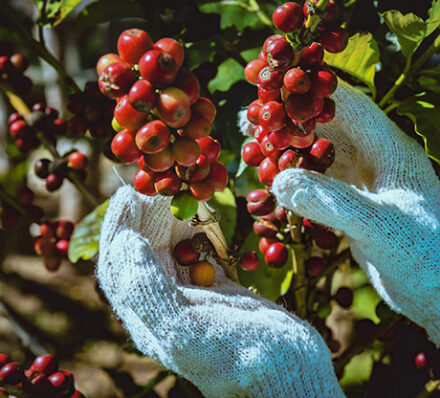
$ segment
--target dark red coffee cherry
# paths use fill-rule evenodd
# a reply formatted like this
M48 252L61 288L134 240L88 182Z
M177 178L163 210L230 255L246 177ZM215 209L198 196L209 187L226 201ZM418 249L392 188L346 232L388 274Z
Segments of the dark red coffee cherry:
M139 80L132 85L128 93L128 101L132 107L136 110L140 112L150 112L154 108L156 100L156 96L155 89L149 81L145 80Z
M219 141L209 136L196 140L200 147L202 155L206 156L210 164L211 164L216 161L220 154L221 148Z
M302 54L300 62L302 66L310 68L311 67L315 67L320 66L322 62L324 57L324 51L320 43L315 42L305 48Z
M153 49L142 55L139 64L139 71L143 79L148 81L156 86L162 87L170 84L175 80L178 69L176 62L172 56L160 50Z
M128 93L129 89L136 79L136 74L129 64L120 62L110 64L105 70L104 70L99 79L99 88L103 94L110 98L115 98L120 97Z
M51 192L55 191L60 188L63 182L64 178L63 176L56 174L52 173L47 176L45 184L46 188L49 192Z
M419 352L414 358L414 363L417 369L422 370L426 368L428 364L428 359L425 353L426 352Z
M279 71L283 71L287 69L291 64L293 60L294 55L293 50L289 42L285 38L281 38L283 39L276 40L269 44L267 48L267 61L272 69Z
M335 301L342 307L344 308L348 308L352 305L353 301L353 290L349 288L345 287L340 287L337 291L334 296Z
M277 268L281 268L286 264L288 257L288 251L285 245L279 242L275 242L269 246L265 253L265 260L269 266Z
M303 23L304 16L300 6L296 3L292 2L287 2L277 8L273 13L272 18L273 22L277 29L285 33L289 33L301 27Z
M258 177L261 183L265 184L263 185L271 186L275 177L279 172L280 171L276 162L273 161L269 158L267 158L263 160L259 166L258 171Z
M312 83L311 93L315 96L323 98L324 97L329 97L336 90L338 83L336 75L332 72L328 70L323 69L319 70L315 70L311 75Z
M275 206L275 200L272 194L267 191L263 189L258 189L250 192L247 197L247 209L250 214L257 216L262 216L270 213L274 210Z
M182 183L181 179L171 170L166 171L161 173L156 176L154 185L156 190L160 195L167 196L173 196L177 194L181 189Z
M281 88L283 84L283 74L280 72L275 70L268 66L263 68L260 72L258 76L258 84L266 90L275 90Z
M322 273L326 266L327 262L324 258L320 257L310 257L310 258L306 260L305 265L308 275L312 276L313 277L317 276Z
M31 366L32 370L41 372L48 376L57 371L59 367L59 365L58 361L56 357L52 355L45 355L43 356L38 356L34 361Z
M335 113L335 103L332 99L328 98L324 98L322 110L316 115L316 122L319 123L327 123L334 119Z
M333 144L329 141L325 139L318 139L312 146L309 152L309 155L315 169L319 171L323 172L329 167L333 164L335 157L335 150Z
M348 34L343 28L337 27L324 31L321 35L321 41L320 39L322 45L325 50L331 53L339 53L343 51L347 47L348 43Z
M278 240L274 239L265 237L262 237L259 242L258 246L261 253L264 255L271 244L276 242Z
M298 94L305 94L310 89L311 85L311 81L308 73L302 69L298 67L287 70L284 76L284 85L290 92Z
M194 250L192 244L192 239L185 239L176 245L173 251L174 257L179 265L188 266L198 261L200 257L200 253Z
M240 265L243 270L248 271L255 271L260 266L256 253L253 251L249 252L247 252L241 256L240 261Z
M119 36L117 44L118 52L122 59L130 64L137 64L142 55L153 48L153 42L147 32L139 29L128 29L121 33L121 35ZM99 70L97 74L100 74Z
M338 239L336 235L331 231L327 230L315 238L315 242L318 247L325 250L330 250L336 247L338 243Z

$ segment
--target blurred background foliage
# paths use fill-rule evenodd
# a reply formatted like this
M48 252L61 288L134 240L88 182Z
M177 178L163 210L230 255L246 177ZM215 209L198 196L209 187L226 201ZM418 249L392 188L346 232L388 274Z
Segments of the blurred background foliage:
M32 62L28 74L34 82L33 91L24 99L29 105L43 101L66 116L65 101L74 86L65 79L68 74L81 89L87 81L97 79L95 65L101 55L116 51L116 39L124 29L136 27L146 30L154 40L168 36L183 42L186 49L185 66L196 74L201 84L201 94L210 98L218 107L212 135L222 143L221 161L227 165L231 178L230 188L215 196L212 204L221 210L226 238L245 251L257 247L256 236L251 232L252 220L246 210L245 198L248 192L260 186L254 169L245 167L240 162L240 150L244 140L237 127L237 112L257 97L257 89L245 81L243 71L246 63L257 57L264 39L275 32L271 22L271 13L283 1L229 0L218 1L198 0L2 0L0 7L0 55L22 52ZM45 349L58 354L65 368L73 370L83 391L92 398L129 397L191 397L200 395L189 383L170 374L148 359L137 356L126 334L95 288L93 265L96 255L100 216L92 215L76 234L86 236L85 245L79 244L70 257L76 264L66 263L57 274L48 274L32 250L32 226L26 225L12 232L0 232L0 352L8 352L18 361L31 361L33 344L24 348L16 332L24 327ZM438 40L436 34L428 35L430 28L438 34L439 2L426 0L336 0L340 10L339 20L353 38L348 53L354 55L349 60L328 56L326 61L335 66L339 76L357 86L380 102L406 68L410 69ZM341 383L349 397L414 397L424 393L424 387L431 375L414 368L413 359L417 352L433 348L421 331L402 318L392 343L376 341L352 359L341 376ZM426 146L437 172L440 155L440 54L433 50L417 71L412 72L395 92L392 100L382 105L390 117L408 134ZM31 173L33 161L44 153L43 148L29 158L20 154L9 140L6 120L12 110L6 100L0 96L0 181L12 191L25 180L38 194L39 203L51 218L79 220L93 209L83 201L68 183L59 193L49 195ZM338 353L351 345L355 319L366 318L379 322L374 309L380 300L363 273L353 261L346 261L336 272L328 289L332 293L338 286L351 286L355 291L354 306L347 311L332 303L332 312L328 324L342 345ZM67 138L58 144L65 148L80 147L90 154L94 168L86 183L103 200L112 194L120 182L112 169L113 164L101 155L102 142L89 138L78 141ZM240 274L244 284L255 287L264 295L282 304L292 276L289 269L273 270L263 265L255 274ZM413 13L411 28L403 32L383 14L392 9L404 14ZM131 181L137 167L116 165L124 181ZM404 43L406 39L412 40L422 30L422 40L408 50ZM65 75L57 74L52 57L58 60ZM422 20L432 21L426 26ZM437 391L429 396L440 396Z

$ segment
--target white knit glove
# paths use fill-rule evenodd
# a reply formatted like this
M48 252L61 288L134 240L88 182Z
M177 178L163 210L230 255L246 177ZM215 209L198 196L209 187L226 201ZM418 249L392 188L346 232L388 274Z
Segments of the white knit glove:
M347 236L353 256L362 267L381 296L395 311L403 314L424 328L433 342L440 346L440 183L426 155L420 145L406 135L366 96L340 80L338 89L332 97L336 102L336 117L331 123L318 125L317 136L335 143L336 159L325 175L300 169L290 169L282 172L275 178L272 190L280 204L307 218L344 232Z
M342 392L334 374L329 351L319 333L306 322L273 303L256 295L226 278L221 268L217 266L214 286L207 288L196 287L189 283L188 269L175 264L171 251L178 242L193 235L200 230L174 218L169 209L170 198L160 197L151 198L136 193L133 188L127 186L119 189L110 202L101 230L99 259L96 273L102 287L115 311L130 333L137 347L145 354L159 361L167 368L183 376L197 385L206 397L247 397L251 398L278 397L343 397Z

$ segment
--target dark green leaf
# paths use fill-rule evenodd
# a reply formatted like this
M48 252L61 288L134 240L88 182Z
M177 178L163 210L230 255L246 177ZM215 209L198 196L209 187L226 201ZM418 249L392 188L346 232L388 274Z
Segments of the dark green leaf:
M70 241L68 256L69 260L74 263L78 261L81 258L85 260L91 259L92 257L96 256L99 250L99 241L101 225L109 203L109 199L107 199L79 222L75 229Z
M397 113L409 117L413 122L415 126L415 132L423 138L425 145L425 150L430 158L440 164L440 112L438 111L440 104L440 95L434 94L421 94L409 98L401 102L397 109Z
M430 35L433 32L440 26L440 0L434 0L431 7L428 11L429 18L425 21L426 23L426 36Z
M207 203L219 212L221 217L220 220L220 225L223 232L228 243L230 244L235 230L237 218L236 205L235 198L233 194L229 188L225 188L223 191L214 193L212 199Z
M408 59L414 53L425 37L427 29L425 22L421 18L414 14L410 13L404 15L395 9L384 13L382 15L386 23L392 32L394 33L400 44L403 55Z
M254 167L247 167L241 174L240 176L235 179L235 190L236 196L240 196L245 197L253 190L258 189L263 189L264 185L259 181L258 176L258 168Z
M347 48L343 52L336 54L325 53L325 60L328 64L352 75L368 85L374 98L376 94L376 90L374 81L376 66L380 60L379 48L371 33L362 34L358 33L350 38Z
M252 10L245 1L234 1L233 4L228 4L228 1L220 1L216 2L205 3L199 7L202 12L207 13L216 13L220 15L221 19L220 25L222 29L235 26L239 32L243 30L247 27L251 27L255 28L261 26L261 21L255 12L251 11Z
M286 293L290 286L293 274L291 252L289 249L289 258L285 266L279 269L269 267L265 262L262 254L258 249L259 235L258 237L253 231L244 242L240 250L240 254L250 251L256 251L260 264L259 268L255 271L245 271L239 268L239 278L241 283L247 287L252 287L257 290L259 294L269 299L274 301Z
M206 40L189 45L185 52L185 63L188 69L192 70L196 68L205 62L212 61L216 52L215 51L215 43L211 40Z
M420 77L418 78L418 82L422 87L423 89L437 93L440 93L440 65L436 67L431 69L424 70L420 72Z
M208 84L208 88L211 93L213 93L217 90L222 91L228 91L231 86L237 82L244 79L244 67L236 60L232 58L228 58L227 60L223 62L218 66L218 70L216 75Z

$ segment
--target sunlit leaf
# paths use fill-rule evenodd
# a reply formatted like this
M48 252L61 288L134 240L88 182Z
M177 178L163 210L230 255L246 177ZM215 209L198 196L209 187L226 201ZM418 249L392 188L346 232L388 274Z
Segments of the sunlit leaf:
M426 23L426 36L430 35L433 32L440 26L440 0L434 0L432 3L431 7L428 11L429 18L425 21Z
M215 193L212 198L208 203L215 209L220 213L220 225L223 232L228 243L230 245L235 230L237 219L237 208L234 196L232 192L229 188L225 188L223 191Z
M374 81L376 65L379 63L380 57L379 48L371 33L359 34L350 37L347 48L343 52L336 54L325 53L325 60L328 64L354 76L368 85L374 98L376 94L376 90Z
M76 263L80 258L87 260L96 256L99 250L99 241L101 225L110 200L106 200L80 221L76 227L70 241L69 248L68 257L71 262Z

